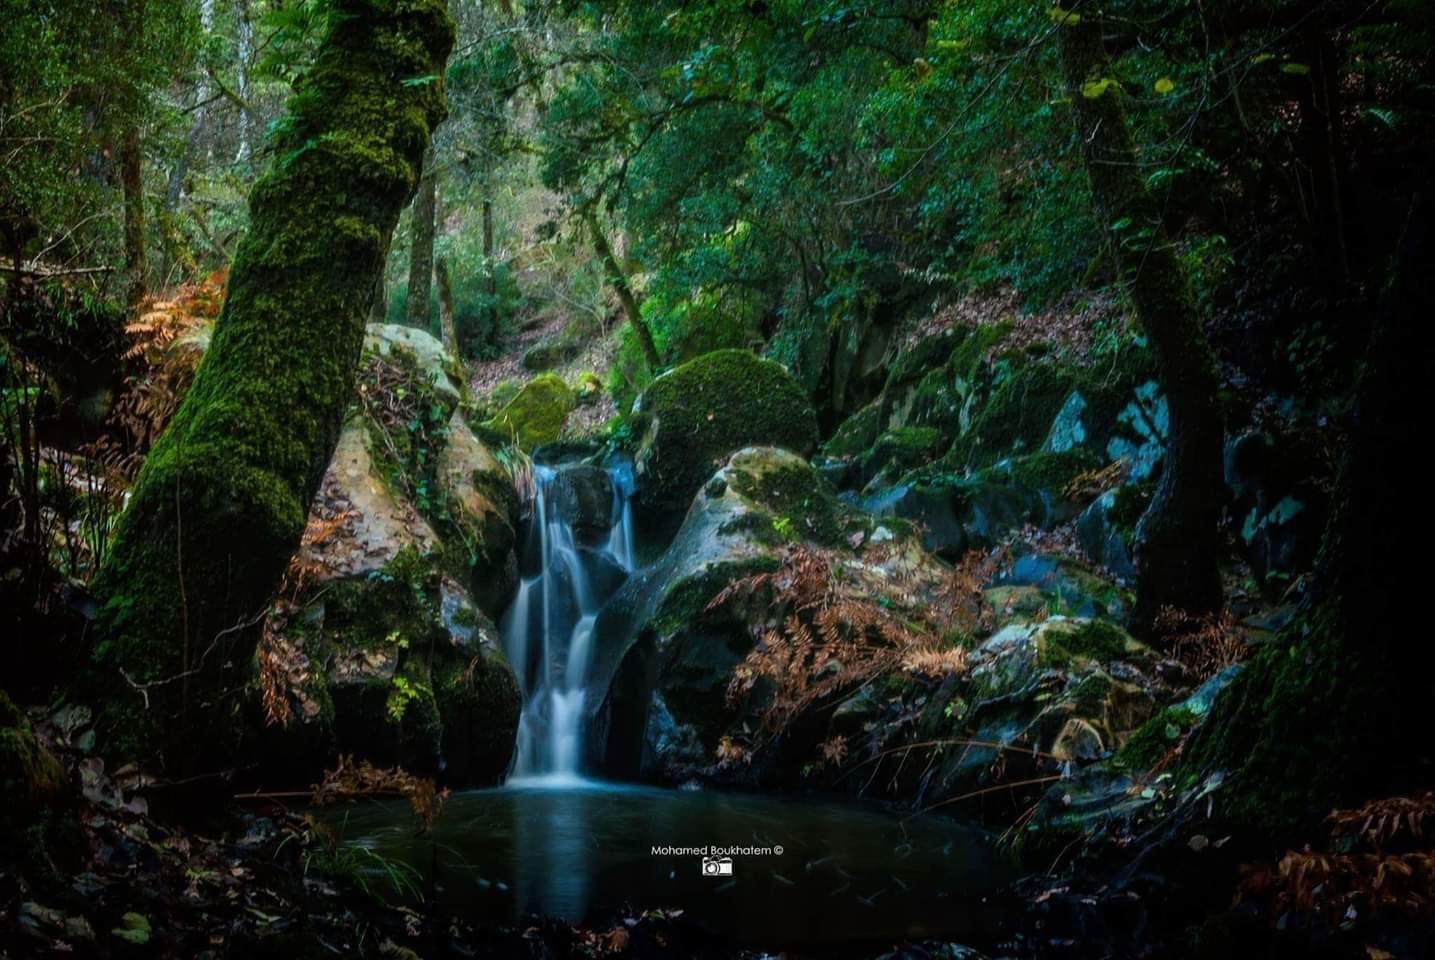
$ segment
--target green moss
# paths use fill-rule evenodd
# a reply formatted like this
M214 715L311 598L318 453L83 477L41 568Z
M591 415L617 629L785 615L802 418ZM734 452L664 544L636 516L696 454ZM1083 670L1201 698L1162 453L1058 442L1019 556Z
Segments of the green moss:
M449 439L450 403L443 398L413 352L395 343L382 360L386 377L383 387L379 386L380 357L366 353L361 374L361 387L366 398L364 423L368 440L367 447L375 468L396 500L412 502L422 515L431 522L447 517L436 470ZM388 392L415 412L410 416L393 415L385 398L378 396L381 390ZM395 369L401 379L396 383L389 380Z
M736 492L747 499L763 505L776 518L785 518L790 531L782 539L802 539L828 546L837 546L843 541L842 504L817 472L803 462L758 472L742 469L736 465L728 471L730 483Z
M1149 769L1170 751L1184 734L1194 726L1199 717L1192 711L1177 704L1163 709L1132 734L1113 759L1115 765L1129 771L1139 771Z
M6 804L21 810L29 810L64 790L66 783L65 773L59 763L36 739L25 716L10 700L4 692L0 690L0 796L5 797Z
M1380 766L1408 761L1406 756L1393 754L1392 742L1413 743L1418 727L1395 729L1389 725L1390 715L1373 708L1408 688L1409 664L1389 654L1388 648L1359 632L1357 642L1337 614L1338 600L1331 599L1307 609L1274 639L1263 646L1217 699L1208 718L1184 751L1181 775L1192 778L1217 769L1226 772L1228 784L1219 796L1220 815L1249 828L1284 837L1316 824L1335 805L1368 796L1368 783L1389 773ZM1365 770L1366 781L1352 775L1355 770Z
M1008 480L1018 485L1034 490L1042 490L1058 493L1077 476L1101 465L1096 455L1082 448L1075 448L1069 451L1057 452L1041 451L1005 460L979 473L979 478L992 481Z
M813 407L795 379L781 365L744 350L731 349L705 354L656 379L639 402L650 419L637 456L641 479L637 506L666 525L680 518L692 497L728 454L751 445L780 446L807 457L816 446L817 426Z
M486 785L499 782L507 770L513 749L522 700L511 670L501 658L480 652L472 656L444 656L433 667L433 688L439 714L443 723L442 745L447 777L451 782L468 785Z
M1072 655L1093 659L1104 664L1118 660L1130 653L1134 643L1125 632L1115 625L1103 620L1090 620L1084 622L1062 637L1062 644Z
M34 881L51 886L69 885L65 874L73 872L73 860L86 850L86 841L71 807L68 781L62 765L36 738L25 715L0 690L0 799L0 872L19 866Z
M483 426L517 442L523 449L531 449L542 444L559 440L563 423L576 404L575 394L559 376L550 373L541 375L528 382Z
M683 579L672 586L664 596L650 622L651 627L661 635L669 635L704 618L707 614L707 606L718 593L733 582L755 574L775 571L780 565L775 557L759 556L748 559L710 564L697 574Z
M953 469L974 468L989 464L1003 456L1036 452L1045 439L1053 420L1073 387L1074 378L1070 372L1052 363L1031 360L1019 355L1008 355L999 360L990 395L979 406L968 427L954 445L945 462Z
M878 403L874 401L843 421L828 441L824 444L822 451L827 457L842 458L855 456L869 447L876 439L880 430L880 412Z
M720 525L717 532L722 535L743 538L767 546L780 546L784 541L775 524L780 519L765 511L755 510L743 514Z
M169 770L180 771L208 750L234 743L237 727L225 710L186 710L187 705L213 703L244 684L256 631L234 630L266 606L299 540L353 390L375 274L383 262L394 226L415 185L429 133L446 114L443 81L411 85L409 77L442 77L455 30L441 0L339 0L328 32L270 139L270 164L250 192L249 227L233 259L224 308L196 378L169 426L146 460L94 588L101 602L87 691L99 710L99 741L111 755L142 756L170 744ZM186 684L168 683L195 662L202 665ZM226 647L219 655L201 656L219 636ZM147 683L148 705L131 684Z

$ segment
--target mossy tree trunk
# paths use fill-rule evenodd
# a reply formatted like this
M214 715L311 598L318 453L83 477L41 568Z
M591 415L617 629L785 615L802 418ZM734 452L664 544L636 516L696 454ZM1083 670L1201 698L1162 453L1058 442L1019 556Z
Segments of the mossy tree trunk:
M149 453L95 585L100 601L88 691L99 710L105 747L114 755L137 757L161 752L173 771L223 763L222 747L238 728L233 708L252 667L256 628L305 528L308 507L334 448L353 390L368 311L396 221L418 182L423 151L446 110L441 77L455 34L444 0L334 0L330 25L310 71L297 85L268 151L271 161L251 192L249 228L233 260L224 310L203 363L171 424Z
M430 329L429 298L432 284L436 210L436 194L435 161L432 148L425 154L423 173L414 198L412 210L412 241L407 293L406 314L409 324L426 330Z
M1435 782L1435 760L1430 749L1431 714L1435 706L1435 647L1429 639L1429 616L1419 596L1423 567L1409 562L1427 553L1433 541L1428 475L1418 459L1429 444L1430 390L1435 381L1435 350L1427 319L1435 313L1435 276L1428 268L1435 254L1432 205L1427 201L1422 216L1411 216L1394 274L1372 332L1356 403L1355 418L1312 581L1297 617L1276 639L1264 646L1217 702L1206 725L1187 751L1186 768L1200 775L1217 769L1228 773L1217 813L1276 842L1310 840L1309 832L1331 808Z
M1168 407L1168 433L1161 476L1151 502L1136 530L1137 596L1132 620L1138 630L1149 631L1158 613L1168 606L1195 613L1217 610L1223 598L1217 562L1220 548L1219 521L1223 503L1222 453L1223 425L1218 399L1219 384L1215 360L1191 298L1185 273L1163 228L1160 208L1145 187L1137 153L1119 103L1120 91L1101 74L1107 61L1098 20L1073 17L1057 31L1069 101L1097 215L1103 225L1136 314L1150 344Z
M642 317L639 305L633 292L626 273L616 259L610 244L597 219L596 212L590 207L583 212L583 218L589 229L594 246L620 302L626 318L633 329L649 369L655 373L661 366L661 359L650 330Z

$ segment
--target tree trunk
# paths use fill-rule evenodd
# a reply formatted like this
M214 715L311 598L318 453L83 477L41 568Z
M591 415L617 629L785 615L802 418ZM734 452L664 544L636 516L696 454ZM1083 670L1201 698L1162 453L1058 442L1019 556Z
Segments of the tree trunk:
M1160 479L1151 502L1136 528L1137 596L1133 612L1134 628L1147 633L1161 610L1170 607L1196 613L1216 610L1223 600L1217 561L1220 547L1219 522L1224 497L1222 473L1223 433L1215 360L1191 298L1186 277L1162 225L1160 208L1145 188L1136 151L1119 104L1120 91L1114 84L1100 90L1101 71L1106 63L1099 23L1088 17L1060 27L1060 49L1069 100L1097 214L1104 227L1137 316L1149 342L1168 407L1168 434Z
M142 160L139 128L137 119L130 122L122 132L119 154L123 195L123 229L125 264L125 295L127 303L132 307L138 304L146 295L145 274L146 266L145 243L145 217Z
M236 163L248 162L251 154L251 119L248 108L250 59L253 54L253 31L248 0L236 0L237 64L238 96L240 100L238 122L238 148L235 159Z
M459 353L454 320L454 307L447 258L439 255L435 260L435 272L441 335L442 341L446 350L451 356L458 357Z
M492 202L489 193L491 189L491 177L485 183L485 195L482 202L482 232L483 252L486 275L486 290L488 305L488 325L486 336L492 343L498 340L499 316L496 264L494 260L494 230Z
M387 299L384 264L381 263L375 277L372 299L369 312L369 323L384 323L387 319Z
M1218 700L1206 725L1187 749L1186 766L1196 773L1225 770L1228 782L1217 795L1219 815L1276 843L1302 839L1333 806L1357 803L1435 782L1435 762L1429 749L1430 707L1435 690L1435 647L1429 640L1428 617L1412 585L1410 560L1428 550L1432 535L1431 512L1420 507L1428 497L1428 474L1419 463L1428 442L1428 418L1435 375L1435 342L1430 339L1428 318L1435 314L1435 276L1428 267L1435 255L1432 204L1426 200L1422 214L1411 217L1384 302L1374 323L1356 401L1355 418L1311 585L1295 620L1274 640L1266 644Z
M636 335L649 370L656 372L661 365L661 359L656 348L651 332L642 318L639 306L633 294L625 272L617 261L607 239L598 222L595 212L590 208L582 214L589 228L596 251L602 261L610 283L616 292L625 315Z
M166 193L166 210L173 215L183 195L184 179L187 173L190 159L204 138L208 105L211 94L209 75L201 62L194 97L193 119L184 143L170 170ZM214 29L214 0L200 0L200 24L202 39L207 41Z
M424 170L412 206L412 239L406 310L406 316L410 325L430 331L429 299L433 270L433 258L435 231L436 193L433 152L431 148L424 156Z
M423 150L446 109L442 83L404 84L407 77L442 76L454 35L445 0L337 0L331 25L271 144L272 161L251 192L249 227L233 261L224 309L193 385L143 466L94 586L100 602L88 692L98 712L102 744L115 756L161 756L170 770L185 771L224 762L241 725L236 713L252 668L257 629L305 528L308 508L334 448L354 385L374 283L400 212L417 184Z

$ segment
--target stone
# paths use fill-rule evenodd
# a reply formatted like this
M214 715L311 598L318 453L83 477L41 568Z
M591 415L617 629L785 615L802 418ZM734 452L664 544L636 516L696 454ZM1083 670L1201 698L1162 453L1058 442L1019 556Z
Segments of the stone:
M387 358L395 348L407 351L414 356L420 368L439 393L457 405L462 394L451 375L455 368L453 359L449 357L441 342L426 331L405 324L369 324L366 330L364 350Z
M694 494L730 454L749 445L768 445L785 448L805 458L814 450L818 434L815 413L801 386L781 365L745 350L729 349L705 354L658 377L639 398L636 408L645 425L634 461L638 484L636 507L645 520L665 534L675 530Z
M482 426L510 439L525 450L558 440L565 420L576 404L574 393L559 376L546 372L529 381Z

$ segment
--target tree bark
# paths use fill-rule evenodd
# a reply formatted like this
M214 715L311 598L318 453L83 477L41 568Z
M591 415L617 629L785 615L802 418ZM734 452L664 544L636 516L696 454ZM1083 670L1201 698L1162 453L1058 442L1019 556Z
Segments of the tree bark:
M1100 79L1106 60L1098 21L1085 17L1059 28L1059 47L1072 113L1097 215L1105 230L1138 319L1149 341L1168 408L1168 430L1161 474L1153 497L1136 530L1137 595L1132 620L1136 630L1148 633L1161 610L1169 607L1197 613L1218 609L1223 599L1218 564L1220 544L1219 523L1224 497L1222 472L1223 424L1218 397L1219 383L1214 356L1193 304L1184 271L1162 224L1161 209L1145 188L1136 151L1119 104L1120 90L1112 84L1101 91L1087 85Z
M433 269L435 229L436 195L433 152L431 148L424 156L424 169L412 207L412 238L406 309L406 316L410 325L430 330L429 299Z
M123 231L125 262L125 295L127 303L134 308L146 295L145 217L142 160L139 126L137 119L127 124L122 133L119 153L123 199Z
M1355 417L1311 585L1293 622L1274 640L1266 644L1216 702L1209 720L1186 750L1185 766L1198 776L1217 769L1227 773L1226 784L1217 795L1219 816L1275 844L1305 840L1329 810L1435 782L1435 761L1429 748L1430 704L1435 693L1435 647L1429 640L1428 616L1411 588L1409 559L1427 552L1434 531L1430 511L1418 507L1428 496L1428 475L1418 461L1428 444L1428 414L1435 377L1435 342L1430 338L1428 317L1435 314L1435 233L1431 227L1435 205L1426 199L1423 211L1410 217L1384 301L1375 319L1356 400Z
M442 82L405 85L406 77L441 77L455 35L443 0L334 0L335 15L308 74L300 82L269 152L273 159L250 193L250 225L233 261L224 308L192 387L143 466L94 586L100 603L86 692L97 709L102 742L114 757L161 757L172 772L222 763L241 726L235 712L252 668L256 631L305 527L308 509L333 450L353 391L374 283L400 212L415 188L429 135L446 111Z
M236 163L248 162L251 155L251 119L248 107L250 58L253 54L253 27L248 0L237 0L235 8L237 27L237 81L239 102L238 131L238 147L235 159Z
M441 336L445 349L451 356L458 357L459 353L454 320L454 307L447 258L439 255L435 260L435 273Z
M492 201L489 195L491 188L491 178L486 178L485 187L485 195L482 202L482 232L483 252L486 275L486 291L488 303L488 322L486 337L491 341L498 341L499 315L496 264L494 258L494 229Z
M596 213L590 208L583 212L583 217L590 231L595 248L603 264L609 280L618 297L626 318L633 329L649 369L656 372L661 365L661 358L657 350L651 332L642 317L639 305L633 293L626 274L616 259L606 236L598 223Z
M369 313L369 323L384 323L387 319L387 297L384 264L381 263L375 277L373 292Z

